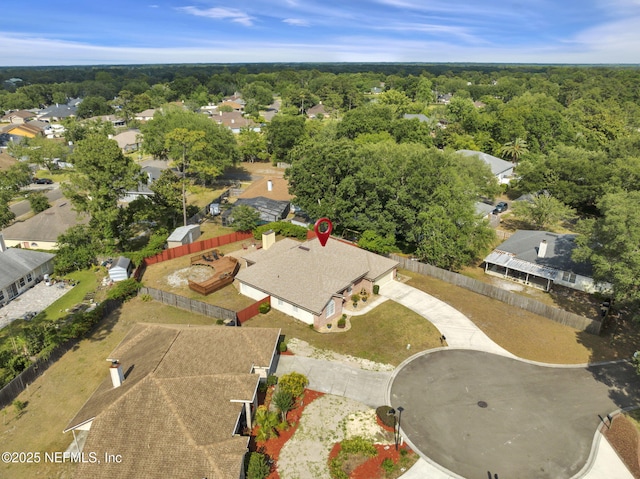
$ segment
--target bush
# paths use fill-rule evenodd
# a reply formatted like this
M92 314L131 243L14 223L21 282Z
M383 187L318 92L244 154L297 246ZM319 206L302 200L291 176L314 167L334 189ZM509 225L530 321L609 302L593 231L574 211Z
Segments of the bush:
M268 386L275 386L278 382L278 378L277 376L272 374L267 377L266 384Z
M222 319L217 319L216 322L217 325L222 325L224 324L224 320Z
M150 302L152 300L152 296L149 294L142 294L141 296L141 300L144 302Z
M111 288L107 294L107 299L118 300L125 301L136 295L141 287L141 284L133 278L130 278L125 280L118 282Z
M270 304L267 302L260 304L258 309L261 314L265 314L269 312L271 308Z
M249 457L248 465L247 470L247 479L265 479L270 472L270 467L268 463L265 455L257 452L252 452Z
M19 413L25 409L26 405L26 403L17 399L12 403L17 413L18 412Z
M329 473L332 479L349 479L349 474L345 473L343 469L344 462L343 457L339 456L334 458L329 461Z
M393 472L395 466L393 462L390 458L387 458L382 461L381 466L381 467L385 473L385 474L389 474Z
M294 398L299 397L304 392L304 388L308 385L308 380L306 376L300 373L292 372L284 375L280 378L279 383L281 390L289 392Z
M341 452L344 452L346 454L354 454L363 455L369 457L375 457L378 453L376 448L373 442L361 436L355 436L351 438L344 440L341 444Z
M374 295L378 295L379 293L380 286L378 285L374 285L373 288L373 293Z
M287 351L288 350L287 345L285 342L281 342L279 345L279 352L281 352L282 353Z
M361 300L361 296L358 294L353 294L351 297L351 301L355 304L359 301Z
M346 325L346 318L344 314L338 321L337 326L340 328L344 328Z
M376 409L376 415L384 425L391 428L395 427L395 416L387 414L392 408L389 406L381 406Z
M262 225L254 229L253 234L255 239L259 240L262 238L262 234L267 231L272 230L278 235L286 237L293 237L299 240L306 240L307 236L307 229L301 226L295 225L291 223L282 221L278 221Z

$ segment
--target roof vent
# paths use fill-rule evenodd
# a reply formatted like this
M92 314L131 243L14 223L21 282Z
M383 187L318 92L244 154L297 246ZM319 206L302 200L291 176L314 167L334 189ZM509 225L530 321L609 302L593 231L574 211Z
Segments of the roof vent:
M309 248L305 246L299 246L299 249L306 251L310 251L310 248Z
M122 366L118 360L109 358L107 361L111 362L110 371L113 387L116 388L121 386L124 380L124 375L122 370Z
M542 240L540 243L537 256L540 258L544 258L546 254L547 248L547 244L546 240Z

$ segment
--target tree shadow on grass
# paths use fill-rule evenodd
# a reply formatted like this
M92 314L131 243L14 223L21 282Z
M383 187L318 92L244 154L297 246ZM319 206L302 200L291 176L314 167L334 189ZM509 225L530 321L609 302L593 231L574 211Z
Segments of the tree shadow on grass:
M110 311L111 312L106 313L102 320L99 321L93 329L92 333L87 337L91 341L100 341L108 337L119 320L122 312L122 304L120 304Z

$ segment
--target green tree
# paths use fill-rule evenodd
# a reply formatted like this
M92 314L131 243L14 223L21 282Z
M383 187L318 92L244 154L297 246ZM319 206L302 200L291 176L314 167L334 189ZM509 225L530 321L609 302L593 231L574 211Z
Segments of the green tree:
M518 218L533 226L534 229L543 230L552 229L562 222L569 221L575 217L575 210L571 208L552 196L547 192L532 195L531 201L517 201L512 204L514 215Z
M389 105L395 110L396 114L402 115L408 111L411 101L409 97L403 92L394 89L390 89L382 93L378 97L378 102L382 105Z
M285 161L289 159L289 152L303 139L305 130L305 118L300 116L280 115L276 115L266 127L266 139L268 152L271 154L274 160Z
M73 271L85 269L95 264L97 255L102 250L102 245L95 239L90 227L83 225L75 225L57 238L58 250L54 262L54 273L60 275L64 275Z
M35 137L19 143L11 143L10 150L12 155L19 158L27 158L29 162L40 166L52 171L55 167L54 159L58 159L65 161L69 154L69 148L65 143L58 140L49 139L42 137Z
M115 128L111 122L99 120L93 120L79 121L75 118L71 117L63 120L62 122L65 127L64 137L67 142L76 143L89 135L89 134L94 133L104 136L115 134Z
M257 227L260 220L260 213L253 208L247 205L239 205L233 208L232 215L233 220L232 227L235 231L250 231Z
M41 192L32 192L28 194L28 199L31 208L34 213L37 214L49 208L50 206L47 197Z
M249 162L262 161L268 161L269 157L267 150L267 144L265 136L261 132L257 132L249 128L243 128L238 135L238 148L242 159Z
M86 96L78 106L76 113L76 116L81 119L89 118L97 116L113 114L114 110L102 96Z
M278 410L281 416L281 422L285 424L287 413L293 408L294 400L292 394L288 391L284 390L279 390L272 396L272 402Z
M165 148L167 149L169 157L173 159L179 166L182 173L182 194L183 216L184 227L187 225L187 174L189 173L191 165L197 157L207 150L207 144L205 140L206 135L204 131L191 131L185 128L176 128L165 134Z
M15 214L10 210L9 203L12 197L12 194L4 190L0 190L0 228L4 227L11 223L15 218Z
M583 220L578 223L578 229L581 234L577 239L578 248L574 251L573 259L577 261L589 261L593 267L593 276L596 281L612 283L613 287L613 297L619 307L627 307L636 320L640 320L640 250L638 246L640 242L640 191L608 193L596 203L600 213L600 218Z
M92 133L78 143L71 157L71 161L74 165L76 172L72 182L63 184L62 189L65 196L71 200L78 211L89 213L92 233L106 249L110 250L123 240L122 235L125 231L121 227L124 214L118 203L119 199L124 196L127 191L137 187L140 169L131 158L124 155L116 142L98 134Z
M363 232L358 241L358 246L363 249L376 253L386 255L395 249L395 239L392 235L382 236L378 235L375 231L369 230Z
M528 151L527 142L523 139L518 137L515 140L505 143L500 150L500 153L513 161L517 165L520 160Z

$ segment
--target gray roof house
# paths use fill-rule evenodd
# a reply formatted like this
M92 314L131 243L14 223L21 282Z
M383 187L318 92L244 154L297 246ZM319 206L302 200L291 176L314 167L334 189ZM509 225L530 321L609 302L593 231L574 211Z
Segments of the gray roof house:
M343 311L343 304L350 300L350 296L364 289L371 294L374 285L382 286L395 278L398 262L332 238L322 247L317 239L310 240L303 243L287 238L277 242L269 242L267 233L263 238L263 247L242 256L248 266L236 275L236 283L241 293L258 300L270 295L272 308L283 312L319 329L341 316ZM270 233L275 239L275 233Z
M36 251L31 251L18 248L6 248L1 234L0 236L0 305L5 304L23 292L35 285L38 280L42 279L45 274L51 274L53 271L53 264L54 254L47 253Z
M261 196L251 198L238 198L231 208L225 211L222 215L222 221L224 226L232 224L233 220L233 209L238 206L245 205L252 207L260 213L260 218L262 222L267 223L282 220L288 216L290 209L290 202L275 200Z
M105 362L105 379L70 421L64 431L87 437L82 450L87 458L91 452L101 459L107 454L120 454L119 461L84 462L76 466L75 477L98 479L181 478L237 479L245 477L244 462L250 439L248 434L257 405L258 384L275 370L280 330L263 328L228 328L217 326L167 325L137 323Z
M612 285L608 283L595 283L592 277L592 269L590 264L573 262L572 253L576 247L575 240L577 235L569 234L557 234L544 231L519 230L501 244L484 259L485 267L485 273L518 282L548 291L555 284L590 293L595 291L606 292L611 290Z
M514 164L510 162L485 153L471 150L458 150L457 153L467 156L476 156L490 166L492 172L496 177L500 184L508 184L513 176Z

